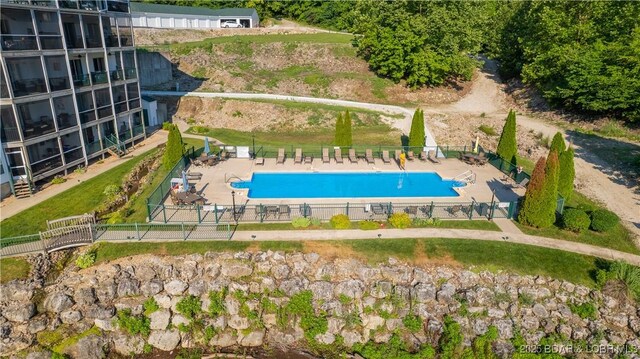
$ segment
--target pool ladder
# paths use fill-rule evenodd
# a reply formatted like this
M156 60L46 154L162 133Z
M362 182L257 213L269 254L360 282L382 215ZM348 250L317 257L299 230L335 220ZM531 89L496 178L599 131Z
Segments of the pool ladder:
M226 172L225 174L225 183L229 183L231 179L236 179L240 181L244 181L243 179L238 176L234 174L230 174L229 173L229 177L226 176L228 175Z
M476 175L472 170L468 170L454 177L453 180L466 183L467 184L475 184L476 182Z

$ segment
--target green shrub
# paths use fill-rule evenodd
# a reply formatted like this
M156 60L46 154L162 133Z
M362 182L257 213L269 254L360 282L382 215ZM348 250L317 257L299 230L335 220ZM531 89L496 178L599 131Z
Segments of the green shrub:
M510 111L503 127L502 131L497 148L496 154L503 159L516 165L517 144L516 135L516 115L515 111L511 110Z
M481 124L478 129L482 132L489 136L496 136L497 134L497 133L493 127L487 125Z
M588 302L577 305L570 303L569 306L570 310L581 318L584 319L588 319L595 320L596 318L597 310L594 304Z
M614 228L619 222L619 217L614 213L605 209L594 210L591 214L591 229L598 232L607 232Z
M163 122L162 127L163 130L169 131L175 126L172 123L168 122Z
M351 228L351 224L350 220L348 216L344 214L338 214L333 216L332 216L330 220L331 227L335 229L349 229Z
M292 221L292 226L295 228L305 228L309 227L311 223L311 219L303 217L297 217L299 218L294 218Z
M588 229L591 221L587 213L581 210L577 209L570 208L565 210L562 216L562 227L567 230L573 231L578 233Z
M209 291L209 298L210 302L209 307L209 314L214 317L224 314L226 312L225 301L226 296L228 291L227 287L225 287L218 291Z
M160 309L159 305L153 297L151 297L145 301L143 305L144 309L144 313L147 317L148 316L153 313Z
M454 321L448 314L444 319L444 325L443 332L439 340L439 344L441 352L440 358L445 359L449 359L460 358L462 355L462 346L464 339L460 324Z
M626 295L634 299L638 302L640 302L640 267L634 266L625 262L618 261L611 264L606 268L598 270L596 277L597 282L600 286L604 286L608 281L616 281L624 286L626 291Z
M125 309L117 312L117 323L119 327L127 332L132 335L141 334L147 337L150 333L150 321L147 317L143 316L133 316L130 309Z
M414 218L412 221L412 226L415 227L436 227L440 225L442 221L438 218Z
M406 316L401 320L406 328L413 333L415 333L419 331L423 328L423 324L422 320L419 316L411 314L410 314Z
M123 216L121 211L117 211L115 212L114 212L110 215L108 221L107 219L107 224L120 224L125 222L124 216Z
M390 225L396 228L402 229L407 228L412 224L412 220L411 219L407 213L395 213L390 216L390 217L388 221Z
M81 174L86 173L86 168L82 166L80 166L75 169L74 170L73 172L77 174Z
M113 184L109 185L108 185L104 188L103 193L104 195L111 199L121 194L122 193L122 189L120 186Z
M322 226L321 225L322 223L320 219L318 218L311 218L313 217L309 218L311 222L310 221L311 226L316 227Z
M202 304L200 298L192 295L187 296L182 298L176 305L176 310L187 318L190 319L194 319L202 310Z
M96 257L97 255L95 249L86 252L82 254L76 259L75 263L79 268L83 269L87 268L91 266L95 263Z
M380 228L380 223L373 221L367 220L369 221L360 221L359 224L359 228L362 230L375 230Z
M66 182L67 180L63 177L59 175L57 176L56 176L51 180L51 184L60 184Z

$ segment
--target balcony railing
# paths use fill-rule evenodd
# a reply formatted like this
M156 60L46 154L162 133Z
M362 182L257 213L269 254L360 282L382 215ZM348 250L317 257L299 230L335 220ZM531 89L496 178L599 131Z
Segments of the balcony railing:
M98 9L96 2L94 1L88 0L90 1L83 1L81 0L80 3L80 9L84 10L93 11L97 11Z
M133 110L140 107L140 101L139 99L135 99L130 101L129 102L129 109Z
M125 112L128 110L127 103L126 101L118 103L117 103L114 105L116 113L117 114L124 112Z
M108 11L129 13L129 6L128 2L123 1L119 1L107 0Z
M135 137L139 135L144 133L144 126L140 125L133 127L133 136Z
M79 75L73 77L74 86L77 87L89 86L91 85L90 76L88 75Z
M58 0L59 5L61 8L72 9L78 9L78 1L74 0Z
M57 77L55 78L49 78L49 83L51 90L52 91L56 91L65 90L70 88L69 84L69 80L68 77Z
M132 36L125 36L121 35L120 38L120 46L123 47L129 46L133 46L133 41Z
M137 73L136 68L125 68L125 74L127 79L132 79L137 78Z
M103 47L102 42L103 41L99 38L87 37L85 38L86 42L87 48L99 48Z
M33 79L17 80L12 82L13 92L15 97L19 97L36 93L46 93L47 89L44 80L35 78L37 79Z
M36 162L31 164L31 171L34 176L50 171L62 166L63 162L62 163L62 158L59 153L58 154ZM59 149L51 149L55 151L59 151Z
M63 47L62 40L62 36L58 35L40 35L40 41L42 49L46 50L47 49L62 49Z
M31 0L32 4L36 6L55 7L55 0Z
M85 146L87 154L92 154L98 152L102 150L101 146L100 141L93 141L95 142L87 143Z
M36 37L35 35L1 35L2 50L6 51L23 50L37 50L38 48Z
M112 109L110 105L108 105L97 109L98 117L99 118L104 118L112 115L113 114Z
M91 74L91 78L94 85L108 82L108 77L107 72L92 72Z
M78 36L74 37L71 38L65 35L65 38L67 45L68 48L76 49L80 49L84 48L84 45L82 37ZM67 23L63 24L66 25L66 24Z
M78 160L83 158L84 157L82 149L83 148L79 146L74 148L66 150L65 149L64 155L65 161L66 163L70 163Z
M23 133L24 139L30 139L34 138L50 133L55 132L55 127L52 119L45 116L42 116L45 118L40 121L36 122L28 119L24 121Z
M5 127L3 126L0 133L1 133L1 138L3 142L7 142L20 141L19 131L18 128L14 127Z
M90 111L83 112L79 114L81 124L85 124L96 120L96 114L94 110L88 110Z
M120 80L124 80L124 74L122 69L118 69L118 70L111 71L111 79L114 81Z
M131 132L132 131L128 128L121 128L119 132L119 140L122 142L124 142L128 140L132 137Z
M109 33L105 33L104 35L105 41L106 42L105 45L107 47L119 47L118 39L117 35L114 35Z
M77 123L76 118L74 114L62 113L57 116L58 129L60 130L72 127L77 125Z

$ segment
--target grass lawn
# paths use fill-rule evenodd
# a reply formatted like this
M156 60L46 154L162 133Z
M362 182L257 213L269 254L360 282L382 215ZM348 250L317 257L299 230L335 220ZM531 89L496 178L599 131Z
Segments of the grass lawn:
M4 283L16 279L23 279L27 278L30 268L29 263L25 259L18 257L15 258L6 258L0 259L0 283Z
M300 230L298 231L321 229L333 229L329 222L322 222L320 226L316 227L302 228L294 228L290 222L285 222L281 223L242 223L237 225L236 230L239 231L248 231L291 230ZM437 226L419 227L411 227L414 228L440 228L463 229L483 230L492 231L500 231L500 228L493 222L482 220L442 220ZM359 229L359 222L355 221L351 222L351 229Z
M299 147L313 149L319 152L320 145L329 146L334 142L335 133L335 129L323 128L312 130L278 132L264 131L253 131L255 132L241 131L224 128L210 128L198 126L188 128L187 133L211 137L225 143L237 145L252 145L254 136L257 149L261 146L267 147L271 150L277 147L282 147L288 150L294 147ZM364 127L353 126L353 146L362 145L401 146L401 133L385 124Z
M244 47L241 45L254 44L266 44L278 42L289 43L301 42L308 43L341 44L350 44L354 36L349 34L329 33L316 33L314 34L276 34L254 35L230 36L214 37L199 41L164 45L150 46L140 46L139 49L168 50L174 51L180 54L187 54L193 50L198 48L207 49L216 44L242 44L238 47Z
M415 264L445 264L464 267L471 267L475 270L505 271L525 275L543 275L593 287L595 282L592 276L596 269L597 258L562 251L525 245L509 243L460 239L423 239L406 238L404 239L375 239L332 241L267 241L245 242L223 241L201 242L127 243L100 243L97 250L97 263L102 263L119 258L140 254L179 255L191 253L203 253L208 251L277 250L288 252L294 251L315 252L328 257L357 258L373 264L386 262L390 256Z
M0 222L3 237L9 237L22 235L33 234L46 229L46 220L82 214L91 212L104 202L106 198L103 192L106 186L112 184L120 185L125 176L141 161L155 149L153 149L135 157L112 169L77 185L72 188L42 202L30 208Z
M640 254L640 249L634 243L632 235L621 223L609 232L603 233L588 230L578 234L570 231L566 231L562 229L556 224L548 228L542 228L542 229L525 226L514 221L515 224L526 234L578 242L617 250L630 253ZM600 208L604 207L578 192L574 191L572 198L565 206L565 208L578 208L588 212Z

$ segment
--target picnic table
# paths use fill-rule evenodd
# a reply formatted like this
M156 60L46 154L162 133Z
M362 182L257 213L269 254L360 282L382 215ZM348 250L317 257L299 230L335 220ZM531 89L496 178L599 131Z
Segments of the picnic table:
M187 192L178 192L176 195L177 200L181 203L188 204L186 205L195 204L201 204L203 205L205 201L204 197L201 196L195 193Z

